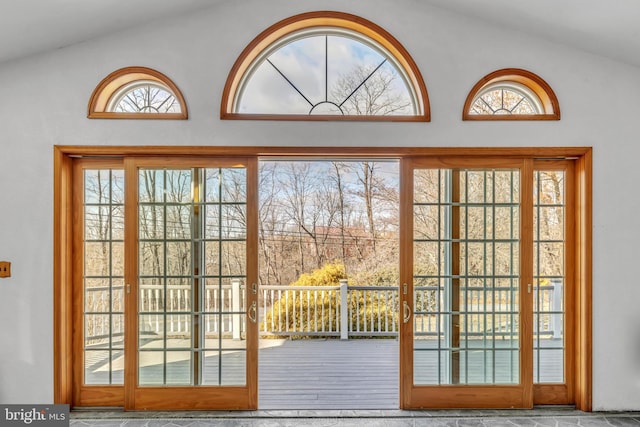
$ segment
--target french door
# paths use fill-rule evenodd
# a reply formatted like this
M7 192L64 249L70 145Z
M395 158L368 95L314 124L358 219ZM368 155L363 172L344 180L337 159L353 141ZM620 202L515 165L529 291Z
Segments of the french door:
M478 158L423 158L406 158L402 165L401 236L402 323L401 328L401 403L404 408L472 408L476 407L529 408L536 404L572 404L573 353L572 314L565 301L572 298L573 273L567 263L573 250L573 230L566 222L572 212L572 164L566 161L544 162L530 159Z
M242 158L225 159L129 157L121 161L78 160L75 171L76 241L76 305L76 334L74 341L76 352L82 355L76 364L74 403L78 406L122 406L126 409L257 409L257 281L256 234L248 231L257 229L256 159Z

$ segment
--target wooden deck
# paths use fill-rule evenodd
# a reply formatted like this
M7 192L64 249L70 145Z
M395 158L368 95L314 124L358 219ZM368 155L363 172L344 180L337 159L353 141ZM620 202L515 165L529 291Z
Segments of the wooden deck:
M259 409L399 409L399 342L394 339L361 339L345 341L334 339L310 339L306 340L261 340L261 347L259 355Z

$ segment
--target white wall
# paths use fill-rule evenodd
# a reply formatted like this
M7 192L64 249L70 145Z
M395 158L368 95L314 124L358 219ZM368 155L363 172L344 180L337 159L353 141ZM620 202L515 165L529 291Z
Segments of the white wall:
M223 2L212 9L17 61L0 64L0 244L0 259L13 262L13 278L0 280L0 403L35 403L53 401L52 286L52 145L252 145L451 146L594 146L594 272L593 403L596 410L640 409L640 280L635 272L640 236L640 199L635 185L640 181L640 168L636 167L640 73L639 69L519 33L506 31L409 0L369 0L365 3L351 0L310 0L304 2L247 0ZM219 121L220 97L229 69L246 44L263 29L285 17L310 10L337 10L361 15L388 30L407 48L423 73L430 96L432 116L431 123L324 123ZM111 71L130 65L148 66L167 74L181 88L189 107L189 121L133 121L85 119L88 99L97 83ZM561 103L561 122L461 122L461 109L469 89L485 74L503 67L526 68L540 75L553 87Z

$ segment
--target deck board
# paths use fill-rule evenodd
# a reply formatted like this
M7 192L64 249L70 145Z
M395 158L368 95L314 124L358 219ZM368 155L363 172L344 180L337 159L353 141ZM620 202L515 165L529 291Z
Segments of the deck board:
M331 409L340 410L399 409L399 343L397 339L355 339L343 341L336 339L260 339L258 391L259 410ZM226 351L222 360L216 355L207 356L204 361L204 385L230 384L245 384L245 351ZM416 341L415 361L423 367L415 372L416 384L437 384L438 373L436 341ZM544 356L540 362L540 380L562 377L562 351L558 346L560 342L545 339L542 346L547 349L541 352ZM171 356L171 361L166 366L167 381L176 384L190 383L191 364L188 353L179 352ZM469 353L468 369L470 382L482 382L492 378L493 361L480 351ZM86 380L88 384L98 384L108 380L108 361L104 357L109 353L95 352L87 360ZM145 355L140 375L151 384L163 379L162 352ZM513 363L513 357L496 357L496 372L517 372L517 363ZM123 378L122 369L124 365L123 354L114 352L113 379L121 382ZM502 344L496 343L496 349L504 349ZM222 371L218 369L220 361L223 365ZM217 377L221 371L224 377Z
M341 341L336 339L315 339L311 340L279 340L279 344L268 348L261 348L259 355L259 409L397 409L399 405L399 375L398 360L399 348L397 340L391 339Z

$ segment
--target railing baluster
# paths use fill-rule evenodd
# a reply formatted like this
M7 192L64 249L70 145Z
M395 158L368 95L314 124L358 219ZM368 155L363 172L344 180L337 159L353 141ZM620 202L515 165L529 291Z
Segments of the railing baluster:
M307 310L307 330L310 331L311 329L311 319L310 317L311 311L310 294L311 296L310 290L307 290L306 295L308 309ZM303 308L304 304L301 304L301 312ZM316 331L313 332L317 332L317 329Z
M325 332L325 324L324 320L325 316L325 292L323 289L321 292L321 328L322 332Z
M303 302L303 291L299 289L298 293L299 297L299 307L300 307L299 311L299 315L296 319L300 319L299 332L304 332L302 319L304 319L303 310L304 303Z
M373 336L398 336L398 311L399 287L349 286L345 284L344 302L340 286L299 287L262 285L263 292L261 333L265 335L296 336L342 336L343 328L346 335ZM435 322L435 316L427 316L423 319L425 327Z
M377 299L377 306L378 326L377 330L380 331L381 331L381 307L380 300L381 302L380 294L381 296L380 291L377 291L376 297Z
M365 306L363 292L358 290L356 291L355 291L357 296L356 303L356 332L363 332L361 324L361 319L364 312L362 309L363 306Z

